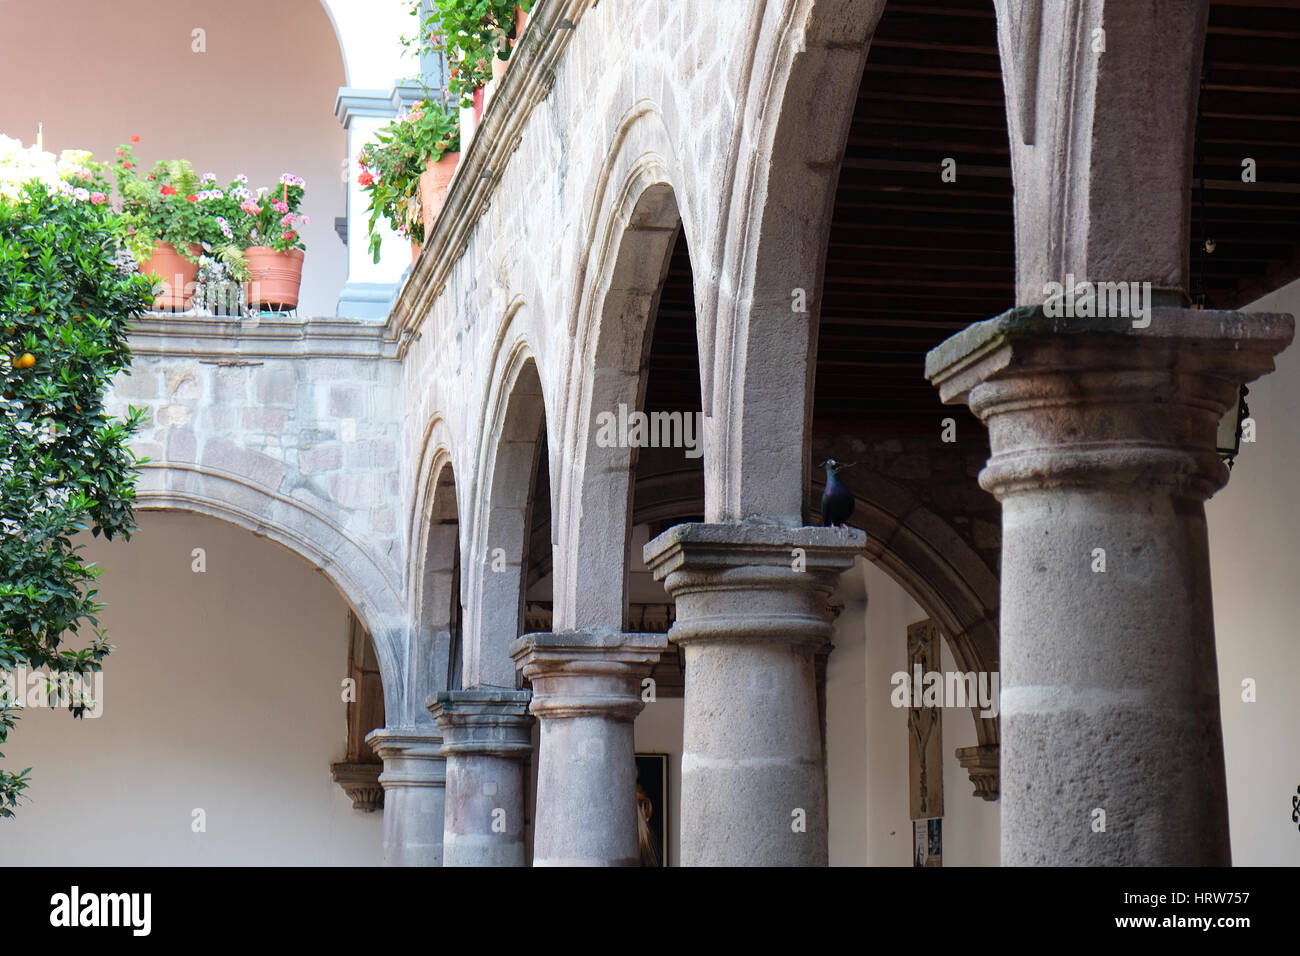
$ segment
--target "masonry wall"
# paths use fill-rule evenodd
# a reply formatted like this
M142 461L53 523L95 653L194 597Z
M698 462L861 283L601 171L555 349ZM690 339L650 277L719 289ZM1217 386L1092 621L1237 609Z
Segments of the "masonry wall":
M358 812L330 776L330 762L345 757L345 709L339 689L347 666L348 609L328 580L290 552L213 518L146 511L131 543L87 540L87 556L106 568L101 579L102 621L117 649L106 662L102 717L74 721L66 711L28 709L5 748L5 767L34 767L28 802L0 830L0 865L379 865L382 851L382 814ZM192 832L193 810L206 810L206 833ZM206 572L192 571L192 549L205 549Z

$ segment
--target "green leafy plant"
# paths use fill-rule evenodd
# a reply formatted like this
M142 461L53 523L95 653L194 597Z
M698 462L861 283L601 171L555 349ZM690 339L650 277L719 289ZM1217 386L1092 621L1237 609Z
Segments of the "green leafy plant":
M133 257L123 246L126 223L105 200L103 192L75 184L94 181L98 172L84 158L68 180L66 168L53 175L42 154L0 137L0 403L0 673L11 673L17 665L46 670L50 676L97 672L112 649L98 623L99 605L93 583L101 569L85 561L73 537L84 530L111 539L132 532L137 459L126 444L144 413L131 408L125 421L109 417L102 402L111 378L129 364L128 323L152 303L151 280L137 272ZM0 817L10 817L29 780L29 768L19 772L0 771ZM18 717L19 704L0 694L0 744L4 744ZM64 648L64 640L89 626L94 634L83 648ZM74 717L83 715L85 700L68 705Z
M414 105L407 114L401 116L376 133L376 141L366 144L357 159L361 169L359 181L369 198L369 249L375 262L379 261L382 236L376 228L380 218L386 219L392 229L418 243L424 242L427 224L421 218L420 177L429 162L439 162L446 153L459 151L460 142L458 113L454 108L425 101Z
M432 0L420 24L419 41L410 43L421 53L437 51L445 56L449 69L448 92L460 106L472 106L474 90L492 78L491 59L508 60L511 54L511 41L515 39L515 6L525 13L530 13L536 0ZM418 17L422 5L416 0L412 8Z
M115 172L128 245L138 260L150 258L155 242L170 243L178 253L191 261L197 262L198 257L190 248L192 243L214 242L218 239L215 222L198 201L200 182L190 163L185 160L159 161L148 175L140 176L132 147L124 144L116 150Z

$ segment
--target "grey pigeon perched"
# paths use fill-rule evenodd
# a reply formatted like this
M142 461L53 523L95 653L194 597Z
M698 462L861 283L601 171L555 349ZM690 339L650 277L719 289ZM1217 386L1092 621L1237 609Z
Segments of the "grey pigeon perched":
M825 526L844 526L853 512L855 503L853 494L845 484L839 479L838 474L843 469L852 467L854 463L841 463L832 458L823 463L826 471L826 484L821 503L821 512Z

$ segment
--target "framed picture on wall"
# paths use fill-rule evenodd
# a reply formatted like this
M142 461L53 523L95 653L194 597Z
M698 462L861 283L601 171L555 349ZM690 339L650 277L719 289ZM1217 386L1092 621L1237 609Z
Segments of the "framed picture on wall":
M637 778L638 833L642 866L668 866L669 755L654 753L642 754L638 752L636 756Z

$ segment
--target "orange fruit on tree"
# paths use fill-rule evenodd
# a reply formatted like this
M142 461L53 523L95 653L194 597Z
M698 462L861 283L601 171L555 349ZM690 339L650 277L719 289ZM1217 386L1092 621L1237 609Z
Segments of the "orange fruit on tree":
M24 353L14 364L15 368L24 369L30 368L36 364L36 357L31 353Z

